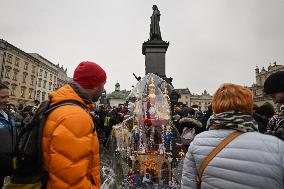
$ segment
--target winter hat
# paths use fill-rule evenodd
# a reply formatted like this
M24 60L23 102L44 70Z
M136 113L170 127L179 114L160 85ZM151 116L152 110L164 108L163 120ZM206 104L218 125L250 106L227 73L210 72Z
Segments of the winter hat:
M83 61L85 62L81 62L77 67L74 72L73 79L76 82L82 87L86 89L91 89L96 87L106 81L106 73L103 68L102 68L97 64L93 62L87 61Z
M280 71L272 74L265 80L264 85L264 92L267 94L271 94L280 92L284 92L284 71Z

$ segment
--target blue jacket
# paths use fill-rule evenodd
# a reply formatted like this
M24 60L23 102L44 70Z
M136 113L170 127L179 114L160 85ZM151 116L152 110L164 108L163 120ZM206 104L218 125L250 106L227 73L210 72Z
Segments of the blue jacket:
M8 113L7 112L8 117L8 121L6 120L2 114L0 114L0 140L1 138L0 147L0 163L1 177L4 176L8 175L11 173L12 169L12 161L13 153L15 152L16 140L17 135L16 131L15 122L11 115Z
M202 179L201 188L206 189L220 188L233 189L284 189L284 142L272 136L261 134L257 132L248 132L239 136L227 145L207 166L203 174ZM190 146L188 152L184 161L182 179L182 189L192 189L196 188L195 178L197 170L198 170L202 162L215 147L234 130L211 130L202 133L196 136Z

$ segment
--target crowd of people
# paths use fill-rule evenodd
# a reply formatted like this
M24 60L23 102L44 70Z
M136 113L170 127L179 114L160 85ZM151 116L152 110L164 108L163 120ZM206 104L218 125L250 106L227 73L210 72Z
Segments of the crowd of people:
M112 132L112 127L117 124L121 123L124 119L128 112L128 108L123 104L120 104L118 107L114 106L116 107L106 106L102 105L94 109L91 113L94 123L95 123L100 143L104 146L102 147L108 148L110 143L110 139Z
M183 188L272 188L284 188L284 76L284 72L280 71L269 76L266 80L264 86L264 92L272 97L274 103L278 105L276 110L268 103L258 107L254 104L251 92L242 86L234 84L224 84L219 87L213 97L212 103L204 113L196 106L189 107L176 105L172 114L172 121L179 134L181 141L187 152L184 163L181 184ZM79 64L74 72L73 81L49 94L50 107L66 101L76 101L78 104L68 104L58 107L50 112L44 125L41 144L43 168L47 174L45 188L79 188L86 189L91 188L96 189L100 188L100 161L99 146L108 147L113 126L123 121L128 112L133 110L133 106L121 105L117 107L104 106L94 107L93 102L97 101L102 94L107 79L107 75L103 68L95 63L86 61ZM9 101L9 88L0 82L0 186L1 188L5 177L13 173L13 158L15 154L18 133L30 123L39 106L40 102L36 101L34 106L12 108L6 109ZM146 174L142 181L143 185L151 185L149 178Z

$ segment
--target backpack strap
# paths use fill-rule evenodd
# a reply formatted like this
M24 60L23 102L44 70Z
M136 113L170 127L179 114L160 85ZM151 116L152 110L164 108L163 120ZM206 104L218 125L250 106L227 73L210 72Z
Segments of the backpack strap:
M214 157L224 148L233 140L237 137L243 133L239 131L234 131L234 132L227 136L211 153L205 158L200 166L195 179L197 183L198 188L202 187L201 186L201 179L204 171L207 166Z
M65 100L67 101L62 101L49 107L44 113L44 115L42 119L39 123L38 132L37 142L38 154L39 160L41 165L43 164L42 159L42 149L41 147L42 143L43 131L45 124L46 121L48 117L48 114L55 109L62 106L67 105L75 105L79 106L85 110L87 113L87 110L83 104L77 101L71 100ZM43 171L43 168L42 169Z
M71 100L65 100L67 101L63 101L58 103L51 106L44 112L44 116L41 121L39 127L39 131L38 136L39 134L38 140L39 138L38 143L38 145L41 145L41 139L43 135L43 129L49 113L55 109L62 106L67 105L76 105L80 107L86 111L87 113L87 110L85 106L81 103L77 101ZM41 151L40 153L40 158L41 156ZM39 149L41 149L40 147Z
M45 114L48 114L49 113L55 109L61 106L68 105L75 105L79 106L85 110L86 111L87 111L86 107L81 103L77 101L73 100L66 100L61 102L60 102L49 107L45 112Z

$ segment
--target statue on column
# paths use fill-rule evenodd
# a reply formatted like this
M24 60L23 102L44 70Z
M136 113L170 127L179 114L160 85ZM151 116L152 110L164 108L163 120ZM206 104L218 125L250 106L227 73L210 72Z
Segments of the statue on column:
M160 29L159 23L160 19L160 11L159 11L157 6L155 5L153 5L152 10L153 8L153 13L151 17L150 32L150 40L157 39L162 40Z

